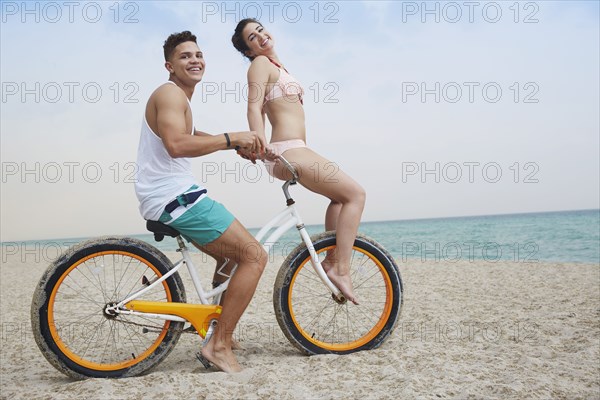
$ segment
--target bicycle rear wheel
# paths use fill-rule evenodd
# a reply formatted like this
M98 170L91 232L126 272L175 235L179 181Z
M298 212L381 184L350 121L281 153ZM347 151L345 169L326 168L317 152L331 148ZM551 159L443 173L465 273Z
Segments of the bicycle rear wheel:
M142 374L162 361L174 347L180 336L183 323L130 315L106 313L105 306L116 304L131 294L147 286L174 267L167 257L154 247L140 240L129 238L107 237L92 240L79 244L62 255L50 266L41 279L35 291L31 309L32 326L35 339L42 353L51 364L66 375L78 379L89 377L127 377ZM140 300L175 302L185 302L185 292L179 275L176 273L137 299Z
M354 290L360 302L358 306L348 303L340 304L334 300L329 290L322 282L312 267L308 250L304 244L299 245L288 257L280 268L274 289L274 308L280 327L291 343L306 354L319 354L328 353L343 354L376 348L384 342L396 327L402 307L402 283L398 269L393 259L381 245L363 235L358 235L354 243L350 269ZM322 260L325 252L335 249L336 243L335 232L326 232L312 238L315 249Z

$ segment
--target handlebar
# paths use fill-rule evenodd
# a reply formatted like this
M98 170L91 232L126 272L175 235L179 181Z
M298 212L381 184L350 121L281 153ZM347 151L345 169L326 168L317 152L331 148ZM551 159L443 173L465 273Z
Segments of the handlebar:
M297 172L294 166L289 163L282 155L278 155L280 156L277 156L277 159L283 163L284 165L290 172L293 176L293 180L296 181L299 179L298 173Z
M281 161L288 170L293 176L292 180L296 181L300 178L294 166L285 159L282 155L278 155L279 156L276 156L277 160ZM236 145L235 150L238 151L238 155L239 153L240 147ZM263 162L266 161L265 158L260 157L260 158ZM249 159L249 158L243 155L240 155L244 158Z

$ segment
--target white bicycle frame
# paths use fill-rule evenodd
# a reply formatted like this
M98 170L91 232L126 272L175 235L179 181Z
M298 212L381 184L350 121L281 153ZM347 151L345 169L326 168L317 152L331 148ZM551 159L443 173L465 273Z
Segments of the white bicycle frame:
M280 159L293 174L294 178L285 182L283 186L283 190L287 201L287 207L278 214L272 219L257 233L255 237L258 242L262 243L263 237L270 231L277 226L277 228L268 236L262 245L269 255L271 250L276 244L281 236L294 226L298 229L300 235L310 254L312 267L323 282L329 289L335 297L339 297L341 293L337 287L329 280L322 266L318 255L302 220L295 206L295 203L289 194L288 190L289 184L295 184L298 177L293 167L281 156Z
M323 282L337 299L341 299L342 295L340 291L328 278L322 266L313 244L302 220L289 193L289 186L297 183L298 177L294 167L283 157L279 156L280 160L292 174L292 178L286 181L282 186L287 204L286 208L279 213L273 218L254 236L258 242L263 244L265 250L269 255L271 250L285 233L295 225L297 229L310 254L312 267ZM148 286L114 305L107 307L107 312L135 315L142 315L147 317L174 321L187 322L183 318L173 315L144 313L125 309L124 305L142 295L173 275L185 264L186 265L201 304L218 304L222 294L227 289L230 279L238 265L233 266L231 274L225 282L208 291L203 288L187 247L179 235L177 239L179 247L176 251L181 252L182 257L169 272L153 282ZM221 273L230 260L228 260L220 267L217 273ZM263 238L273 229L275 230L262 243Z

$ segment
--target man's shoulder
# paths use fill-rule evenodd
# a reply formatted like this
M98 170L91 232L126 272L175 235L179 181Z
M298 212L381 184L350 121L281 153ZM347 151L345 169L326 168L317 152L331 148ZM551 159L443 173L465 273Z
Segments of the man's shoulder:
M159 104L165 102L173 104L181 103L187 105L186 97L184 91L178 86L174 84L170 83L164 83L155 89L151 95L149 101L154 102Z
M153 95L170 96L185 96L184 90L175 84L167 82L157 87L153 93Z

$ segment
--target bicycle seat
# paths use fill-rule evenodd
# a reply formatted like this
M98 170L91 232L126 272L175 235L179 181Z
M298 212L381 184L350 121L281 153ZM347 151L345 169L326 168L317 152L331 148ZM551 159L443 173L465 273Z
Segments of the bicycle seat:
M165 235L172 237L177 237L181 234L177 230L169 226L158 221L147 220L146 226L149 231L154 233L154 239L159 242L163 240Z

